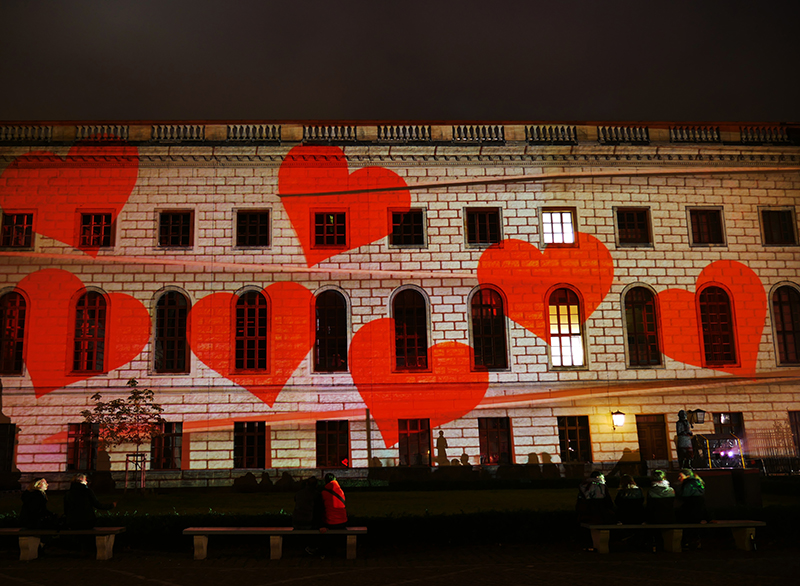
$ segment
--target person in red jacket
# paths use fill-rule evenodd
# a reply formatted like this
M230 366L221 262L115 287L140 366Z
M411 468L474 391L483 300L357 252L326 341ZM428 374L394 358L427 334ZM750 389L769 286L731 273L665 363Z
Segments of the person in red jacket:
M329 473L324 476L325 485L322 491L322 495L324 504L324 518L325 526L329 529L343 529L346 527L347 519L345 496L343 491L336 479L335 474Z

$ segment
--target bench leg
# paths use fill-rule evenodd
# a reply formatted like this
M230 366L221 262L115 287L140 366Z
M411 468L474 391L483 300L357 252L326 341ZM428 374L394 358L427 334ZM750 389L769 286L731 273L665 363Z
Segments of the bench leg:
M282 536L278 535L271 535L270 538L270 560L276 560L281 559L282 555Z
M20 561L29 561L37 559L40 545L40 538L35 536L19 536L20 557Z
M112 558L113 554L113 548L115 539L115 535L111 534L112 535L97 535L96 538L97 560L108 560Z
M356 553L357 535L347 535L347 559L356 559Z
M609 554L609 546L610 530L604 530L592 529L591 533L594 549L599 553Z
M193 535L194 551L194 560L201 560L206 559L207 555L208 536L202 535Z
M662 537L665 551L675 553L680 553L682 550L682 529L664 529L662 532Z
M753 549L753 542L755 538L755 527L745 527L743 528L736 528L732 529L734 539L737 549L741 550L750 551Z

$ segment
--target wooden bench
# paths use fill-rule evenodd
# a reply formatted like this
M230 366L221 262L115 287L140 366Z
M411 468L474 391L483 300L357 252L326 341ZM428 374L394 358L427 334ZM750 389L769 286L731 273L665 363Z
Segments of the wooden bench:
M682 535L684 529L713 529L726 528L731 529L737 549L748 551L752 550L755 537L755 528L765 526L766 522L750 520L720 520L707 523L643 524L592 524L584 523L580 526L590 529L594 548L600 553L609 553L609 541L611 530L660 530L663 540L665 550L669 552L680 553L682 548Z
M367 527L349 527L345 529L329 530L312 529L308 530L301 530L288 527L190 527L183 530L183 534L193 536L194 544L194 560L201 560L207 558L208 537L212 535L265 535L270 537L270 559L274 560L281 559L282 553L282 538L286 535L345 535L347 539L347 559L356 559L356 540L358 535L367 534Z
M125 527L96 527L91 529L76 530L40 529L0 528L0 535L17 535L19 539L20 555L20 561L30 561L38 558L41 537L50 536L83 535L94 535L97 551L96 560L110 560L113 555L113 547L116 535L125 531Z

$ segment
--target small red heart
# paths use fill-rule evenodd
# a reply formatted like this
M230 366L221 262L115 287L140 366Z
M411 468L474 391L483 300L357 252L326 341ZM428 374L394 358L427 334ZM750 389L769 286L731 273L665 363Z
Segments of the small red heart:
M543 253L529 243L514 239L505 240L488 248L480 257L478 267L478 281L484 285L494 284L506 294L508 301L508 317L549 343L550 338L546 308L548 291L557 285L571 285L579 290L582 298L584 322L592 314L608 293L613 282L614 268L613 261L606 246L591 235L578 233L578 246L572 247L548 246Z
M341 462L344 467L348 467L349 463L349 460L346 458L341 461Z
M728 291L732 304L735 329L734 333L738 365L706 366L712 369L742 376L755 374L759 347L766 317L767 302L764 287L757 275L747 265L734 261L717 261L705 267L696 280L696 291L708 283L718 284ZM695 293L677 289L667 289L657 295L661 314L662 334L665 355L685 364L702 367L704 354Z
M236 372L233 351L235 346L233 320L235 304L239 297L230 293L214 293L199 300L191 310L191 347L196 356L210 368L231 381L243 387L271 407L283 387L313 346L313 325L310 319L314 296L304 287L294 282L279 282L271 285L264 290L269 299L268 310L268 373Z
M303 249L309 267L338 254L373 242L391 233L388 210L407 211L410 207L410 195L404 180L394 172L380 167L366 167L349 174L346 157L339 147L296 146L289 151L279 170L279 194ZM330 247L320 247L315 244L314 217L315 213L347 211L347 239L345 245ZM396 191L373 191L366 193L347 193L336 195L316 195L291 196L295 194L372 189L379 188L403 188Z
M93 257L97 255L97 248L81 247L78 212L82 209L89 211L109 211L114 221L126 203L136 183L138 176L138 150L122 141L110 140L100 146L96 145L90 146L83 142L76 143L64 159L50 152L34 152L18 157L5 169L0 177L0 207L6 210L19 210L37 209L34 231L82 250ZM97 157L110 158L114 164L94 162Z
M57 269L46 269L32 273L21 280L16 289L24 293L29 299L27 352L25 361L28 372L38 397L65 386L98 375L90 373L72 374L69 340L74 331L74 305L78 292L84 289L84 285L79 278L69 272ZM138 356L148 341L150 333L150 316L141 302L131 296L120 293L109 293L107 297L106 338L107 366L108 373L126 364Z
M431 371L397 372L394 368L392 352L386 351L393 346L395 327L393 318L381 318L362 326L353 337L349 353L352 377L365 404L370 410L387 448L397 443L399 438L398 419L429 418L431 427L436 427L457 419L473 410L483 398L488 388L488 373L484 371L472 371L472 348L459 342L440 342L429 348Z

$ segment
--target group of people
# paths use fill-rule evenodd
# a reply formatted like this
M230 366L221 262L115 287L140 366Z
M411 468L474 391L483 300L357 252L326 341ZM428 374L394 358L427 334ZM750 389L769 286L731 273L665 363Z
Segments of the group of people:
M22 507L20 515L21 527L29 529L51 529L62 528L79 530L94 528L96 519L95 509L108 510L115 507L117 503L104 504L99 501L88 485L88 480L86 474L76 474L72 479L70 486L64 497L64 514L63 518L48 508L49 500L47 495L48 483L45 478L39 478L33 481L22 494Z
M325 475L322 490L318 488L318 479L312 476L303 481L301 487L295 495L295 505L292 515L292 521L294 529L301 529L305 530L318 529L323 532L329 529L345 529L348 519L346 511L346 497L334 474L330 473ZM312 555L325 556L324 543L313 536L308 541L306 552Z

